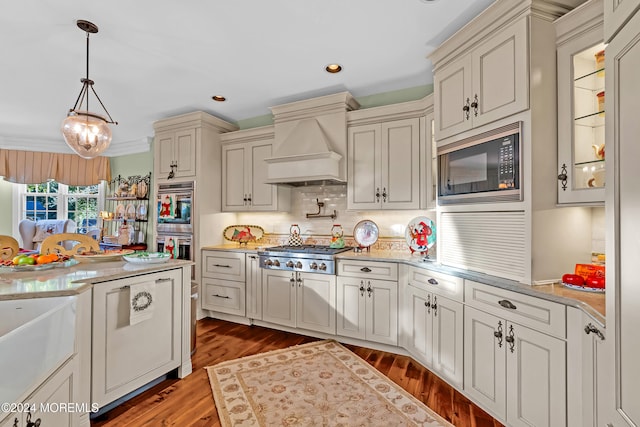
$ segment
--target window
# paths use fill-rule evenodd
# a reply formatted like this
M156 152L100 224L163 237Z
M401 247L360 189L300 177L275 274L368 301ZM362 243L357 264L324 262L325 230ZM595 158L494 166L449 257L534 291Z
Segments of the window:
M78 233L86 233L89 229L98 225L98 215L104 204L104 184L100 184L88 186L69 186L53 181L49 181L41 184L29 184L23 185L19 184L21 200L21 211L20 218L33 220L54 219L70 219L75 221Z

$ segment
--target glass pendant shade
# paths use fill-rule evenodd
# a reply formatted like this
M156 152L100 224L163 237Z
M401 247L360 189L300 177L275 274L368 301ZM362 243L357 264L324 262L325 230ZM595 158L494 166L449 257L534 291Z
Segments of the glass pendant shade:
M65 140L71 149L81 157L87 159L95 158L107 149L112 139L112 132L108 125L107 120L98 115L84 111L71 111L62 123L62 132Z

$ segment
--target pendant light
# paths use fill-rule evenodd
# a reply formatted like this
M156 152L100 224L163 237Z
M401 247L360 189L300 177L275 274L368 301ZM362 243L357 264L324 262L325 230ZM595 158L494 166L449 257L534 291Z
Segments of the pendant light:
M109 124L117 124L111 117L93 87L94 81L89 79L89 34L98 32L98 26L86 20L77 20L77 26L86 33L86 77L81 79L83 85L75 104L70 110L62 125L62 132L65 140L69 147L81 157L88 159L94 158L106 150L111 142L112 136ZM93 93L109 120L102 115L90 112L89 107L89 88Z

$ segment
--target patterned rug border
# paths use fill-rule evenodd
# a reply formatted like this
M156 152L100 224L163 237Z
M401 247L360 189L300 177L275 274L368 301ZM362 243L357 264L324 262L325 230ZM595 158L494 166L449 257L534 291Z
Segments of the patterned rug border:
M308 343L300 344L281 349L272 350L225 361L212 365L204 367L207 372L215 404L217 409L221 424L224 427L235 425L231 419L219 381L214 370L234 365L254 359L262 359L266 357L277 357L279 354L302 350L309 347L313 348L333 344L343 351L354 357L357 361L380 381L392 385L393 391L401 395L417 406L424 409L435 421L440 423L446 427L453 427L453 425L438 414L421 401L379 371L365 360L355 353L347 348L337 341L332 339L326 339ZM346 366L344 368L351 371L350 367ZM251 425L260 425L256 423Z

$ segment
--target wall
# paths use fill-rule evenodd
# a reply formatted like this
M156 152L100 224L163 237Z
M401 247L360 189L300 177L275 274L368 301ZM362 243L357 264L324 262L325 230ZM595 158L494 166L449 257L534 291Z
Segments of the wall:
M115 157L110 158L112 179L120 175L126 177L134 175L145 175L152 171L153 171L153 158L152 151Z
M13 204L13 191L11 183L0 178L0 206L4 207L0 216L0 235L13 235L13 209L11 208Z

